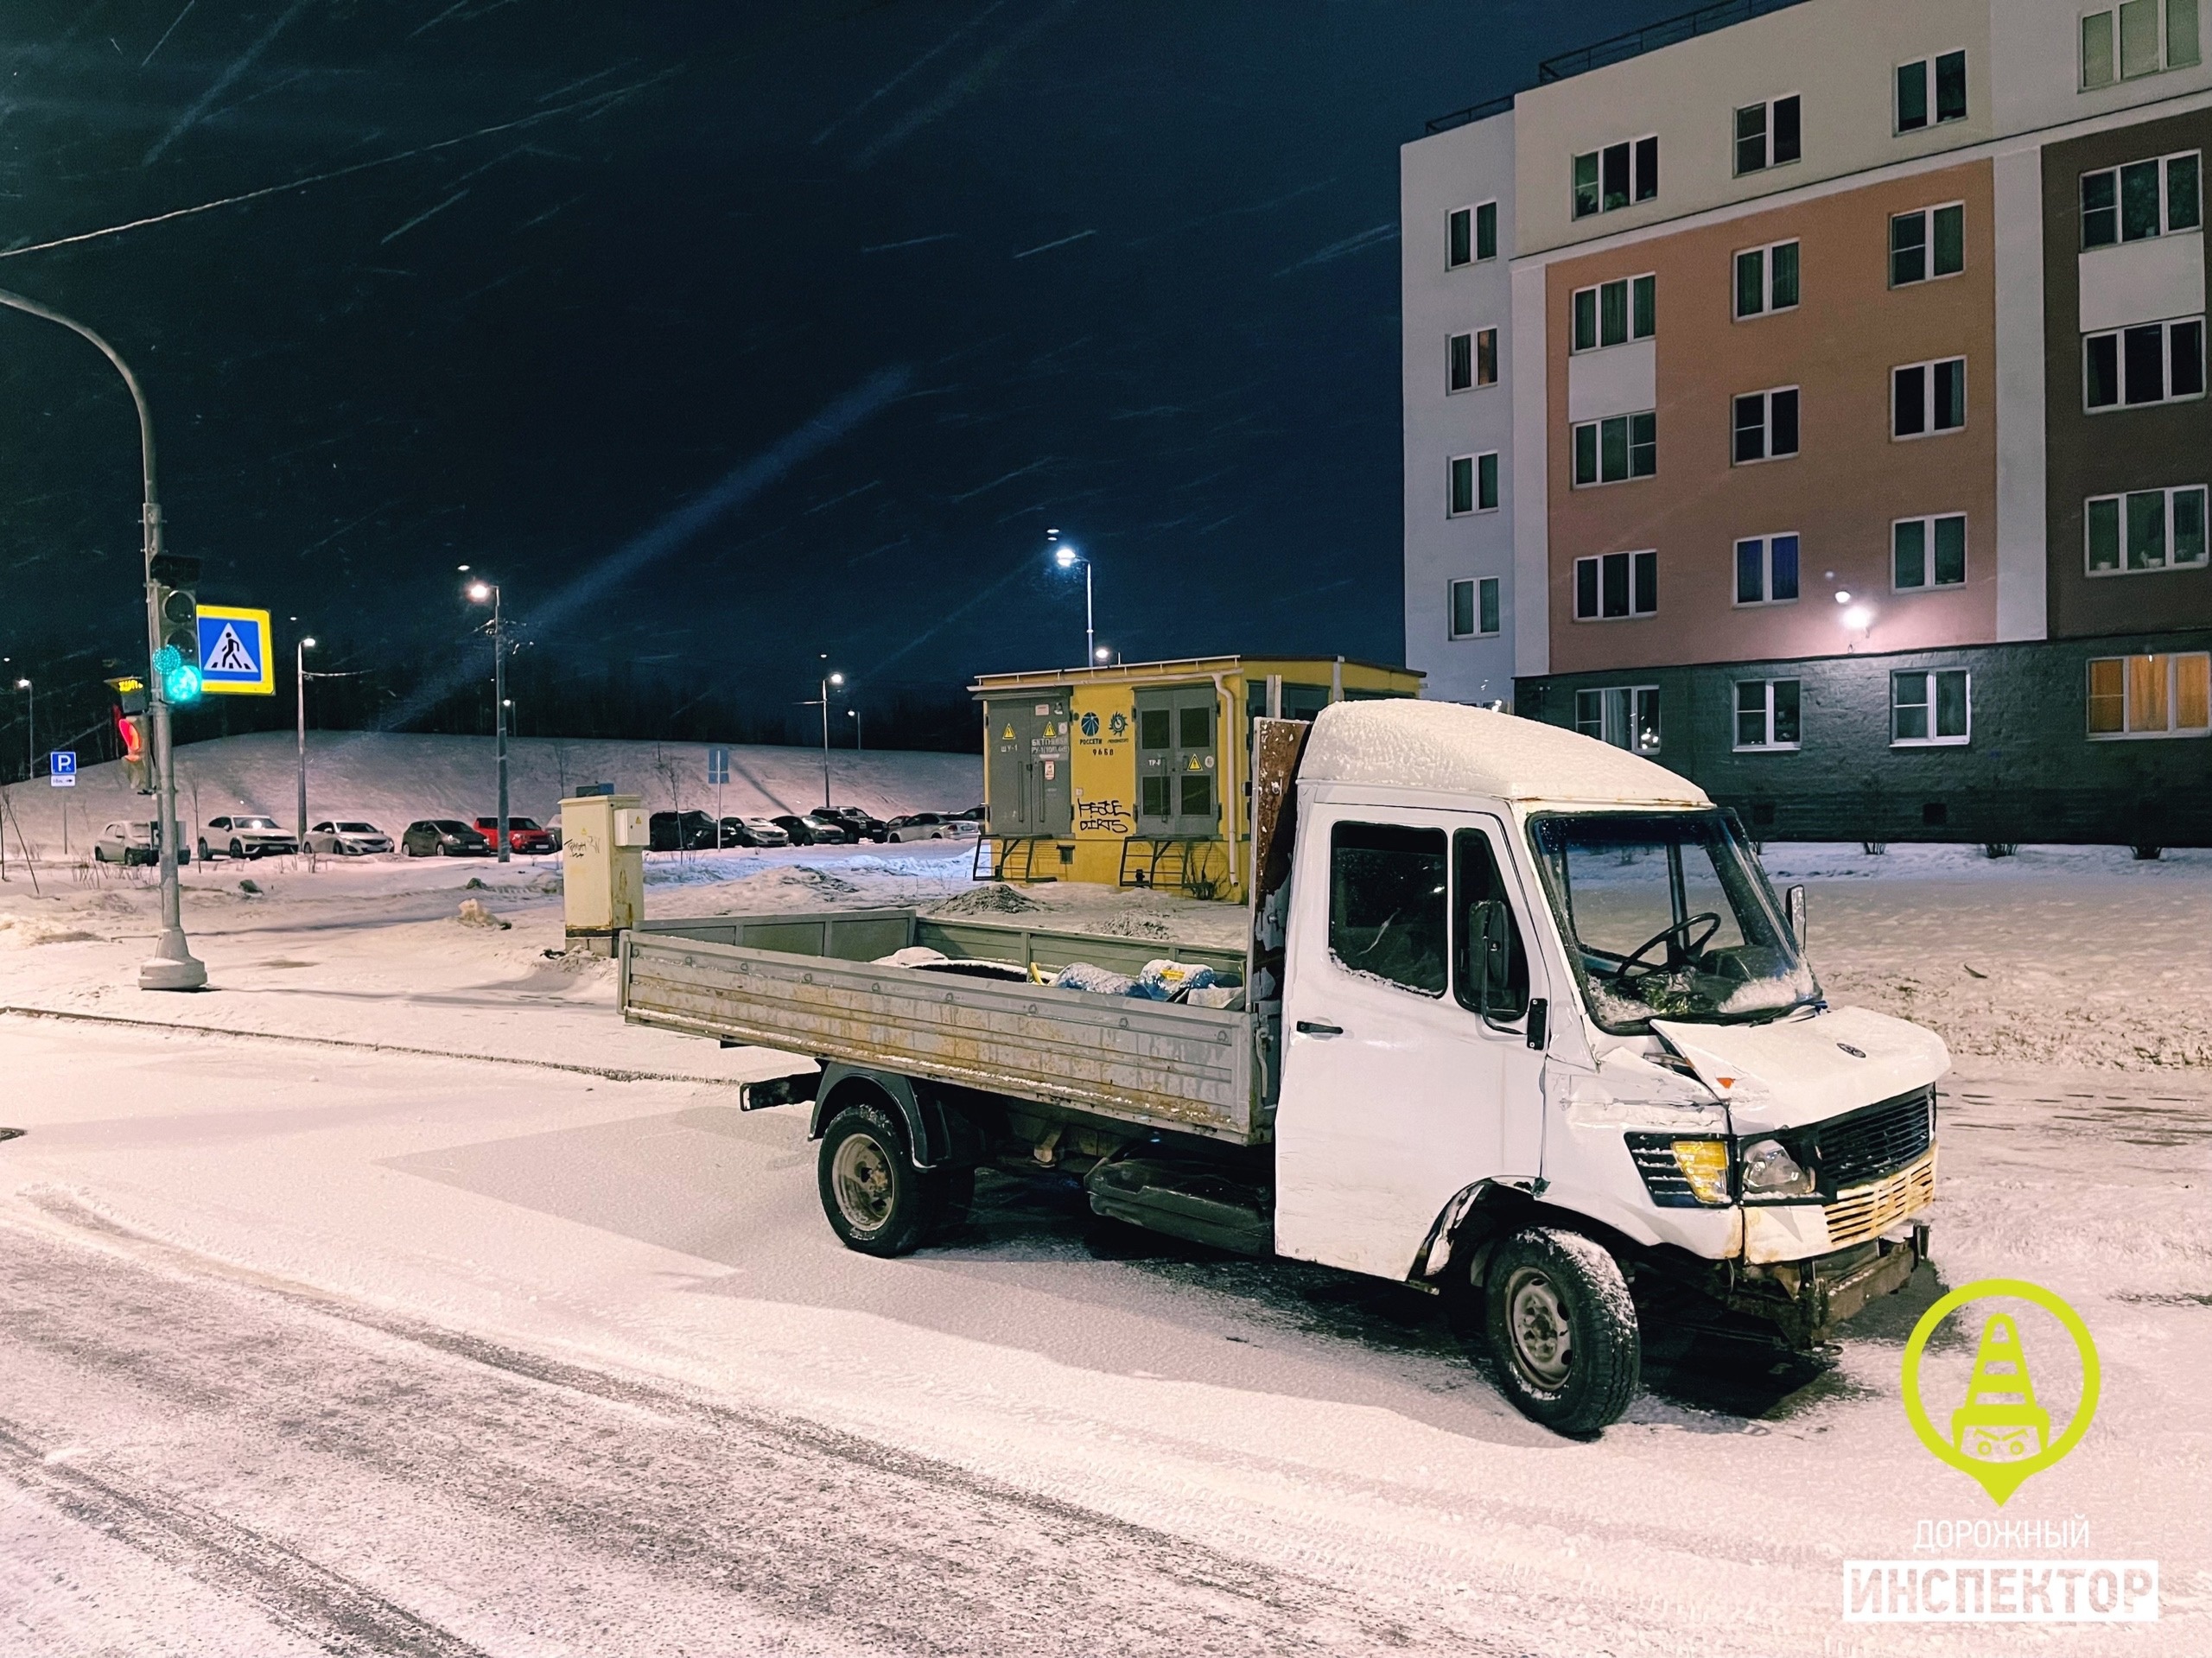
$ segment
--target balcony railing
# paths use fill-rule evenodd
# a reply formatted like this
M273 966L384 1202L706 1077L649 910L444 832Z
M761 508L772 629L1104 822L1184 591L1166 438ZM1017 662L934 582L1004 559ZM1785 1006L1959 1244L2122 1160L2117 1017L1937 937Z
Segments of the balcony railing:
M1556 82L1798 4L1804 0L1721 0L1715 3L1545 60L1537 66L1538 84Z
M1516 94L1510 93L1426 121L1426 133L1431 136L1503 113L1513 108Z

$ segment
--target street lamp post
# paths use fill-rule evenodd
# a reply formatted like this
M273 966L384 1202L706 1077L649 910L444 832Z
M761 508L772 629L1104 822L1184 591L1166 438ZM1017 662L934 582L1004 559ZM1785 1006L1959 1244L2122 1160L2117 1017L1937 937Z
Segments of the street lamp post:
M478 603L489 602L493 607L492 632L494 657L495 750L498 778L497 856L501 864L510 861L509 789L504 668L504 639L499 584L478 580L467 589L468 599Z
M821 712L824 808L830 806L830 756L829 711L830 690L845 683L842 673L826 670L827 653L821 653L819 660L825 665L821 680L818 703Z
M304 854L307 850L308 812L306 727L305 720L305 683L308 676L304 665L304 651L317 645L313 637L302 637L296 644L297 789L296 802L297 824L296 852Z
M26 719L26 780L35 776L35 687L29 677L18 677L15 688L24 692L27 699Z
M1095 636L1092 570L1091 561L1071 545L1061 543L1054 547L1054 562L1061 570L1070 570L1080 562L1084 569L1085 586L1086 644L1084 661L1087 667L1097 661ZM1047 537L1057 543L1059 531L1051 529Z
M862 717L860 710L855 708L847 709L848 716L855 721L855 751L860 752L863 747L863 730Z
M0 303L67 327L96 347L118 371L133 397L142 440L143 570L149 659L148 689L158 791L158 817L162 930L153 956L141 965L139 983L142 989L197 990L207 984L207 968L193 956L181 925L177 860L180 842L176 816L169 707L162 677L151 662L161 648L155 569L162 555L162 523L156 486L156 452L149 405L135 375L111 346L88 327L19 295L0 290Z

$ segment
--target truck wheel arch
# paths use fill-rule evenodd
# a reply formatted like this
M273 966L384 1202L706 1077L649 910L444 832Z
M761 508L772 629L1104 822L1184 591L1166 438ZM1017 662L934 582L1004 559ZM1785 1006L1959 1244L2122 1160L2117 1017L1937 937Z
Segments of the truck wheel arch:
M963 1114L945 1103L927 1083L899 1073L830 1060L823 1062L810 1128L810 1139L819 1140L839 1111L851 1104L865 1101L894 1113L906 1130L908 1154L917 1170L974 1166L980 1138Z

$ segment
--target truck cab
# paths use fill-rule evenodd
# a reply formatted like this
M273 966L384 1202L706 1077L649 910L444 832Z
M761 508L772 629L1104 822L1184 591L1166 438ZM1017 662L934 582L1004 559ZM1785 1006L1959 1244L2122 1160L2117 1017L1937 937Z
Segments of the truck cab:
M1948 1066L1941 1039L1902 1020L1827 1005L1804 952L1802 889L1778 897L1739 826L1692 784L1628 752L1526 719L1439 704L1363 704L1325 709L1298 765L1290 880L1273 899L1282 931L1281 1071L1275 1118L1275 1247L1281 1254L1369 1274L1483 1290L1503 1380L1525 1411L1573 1427L1610 1401L1573 1398L1574 1363L1635 1345L1605 1310L1641 1277L1673 1280L1807 1345L1873 1296L1900 1286L1926 1247L1916 1217L1934 1197L1934 1084ZM1614 1351L1612 1369L1633 1372L1633 1352Z

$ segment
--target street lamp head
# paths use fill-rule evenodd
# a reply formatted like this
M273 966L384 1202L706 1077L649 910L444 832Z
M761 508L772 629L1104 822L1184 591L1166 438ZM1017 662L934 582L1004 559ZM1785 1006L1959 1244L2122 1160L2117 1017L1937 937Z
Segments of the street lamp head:
M467 590L467 595L472 601L479 603L486 602L491 598L493 590L489 583L478 581L470 584Z
M841 673L831 673L828 677L827 683L833 687L841 687L845 683L844 676Z
M301 649L317 648L317 640L312 637L303 637L299 642Z
M1055 549L1054 560L1058 566L1064 570L1072 569L1079 561L1079 556L1074 549L1065 544Z
M32 688L32 682L27 677L18 678L16 683L16 689L27 690Z
M1868 629L1873 618L1872 609L1863 605L1855 605L1845 609L1841 618L1844 627L1853 631L1864 632Z
M1108 663L1110 657L1109 647L1101 646L1095 649L1093 654L1095 661L1100 664Z

